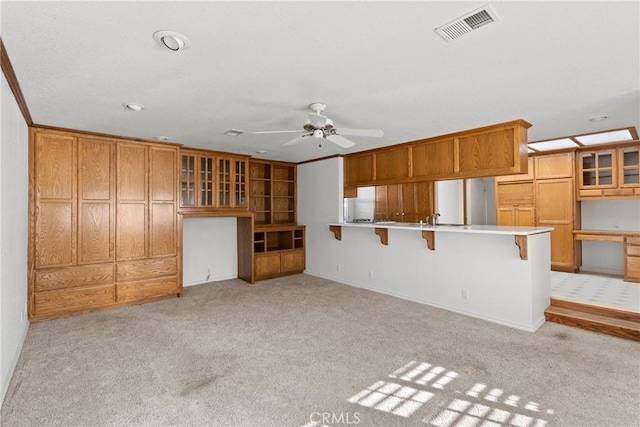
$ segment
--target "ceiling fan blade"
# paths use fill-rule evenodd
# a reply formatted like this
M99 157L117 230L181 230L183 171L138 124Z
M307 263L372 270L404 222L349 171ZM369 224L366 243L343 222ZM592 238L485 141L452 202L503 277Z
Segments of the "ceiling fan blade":
M320 114L318 114L310 112L309 114L309 118L311 125L315 128L321 129L325 127L327 122L327 117Z
M355 143L347 139L340 135L330 135L326 137L326 139L344 148L349 148L355 145Z
M296 144L297 143L302 141L305 137L310 136L307 134L305 135L299 136L292 140L283 144L283 146L287 146Z
M288 130L268 131L260 131L250 132L253 134L266 134L285 133L302 133L307 131L301 129L299 130Z
M376 137L381 137L385 134L382 130L370 129L358 129L340 128L335 131L341 135L357 136Z

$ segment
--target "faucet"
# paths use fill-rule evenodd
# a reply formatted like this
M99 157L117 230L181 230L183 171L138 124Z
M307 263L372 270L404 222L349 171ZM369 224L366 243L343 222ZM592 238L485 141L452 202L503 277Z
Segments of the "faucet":
M427 220L427 224L429 224L429 218L431 218L431 224L433 225L437 225L438 223L438 219L440 216L440 214L438 213L433 213L426 218Z

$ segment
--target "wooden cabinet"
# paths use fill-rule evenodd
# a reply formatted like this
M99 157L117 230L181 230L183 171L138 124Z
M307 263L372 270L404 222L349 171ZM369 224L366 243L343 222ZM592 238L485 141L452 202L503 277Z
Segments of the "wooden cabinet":
M217 197L217 208L248 208L247 183L248 185L248 159L235 156L216 156L217 164L217 174L218 178L217 183L218 190Z
M303 273L305 266L305 230L304 226L282 226L278 227L273 227L255 228L253 235L253 252L254 274L253 280L247 280L251 282L291 274Z
M216 202L214 189L215 181L215 157L212 153L187 150L181 150L181 189L180 206L185 207L208 208L214 207Z
M625 237L625 253L624 276L624 281L635 282L640 282L640 237Z
M527 129L531 124L521 120L430 138L345 156L344 171L345 188L361 186L393 184L412 182L503 175L526 172L527 150Z
M180 154L181 159L180 170L180 207L183 212L198 211L209 211L217 209L236 209L245 210L249 207L248 186L248 157L232 155L204 150L181 149Z
M535 191L533 182L500 182L496 183L496 221L497 225L512 226L535 226Z
M432 180L427 182L422 182L377 186L375 188L374 220L388 220L402 222L410 222L415 223L426 219L426 217L433 213L434 207L434 184Z
M579 227L580 221L579 211L574 192L574 171L573 152L531 156L528 161L528 174L510 176L511 181L507 181L507 177L496 178L496 221L497 225L516 226L530 226L553 227L551 234L551 269L572 272L577 268L579 255L574 242L573 229Z
M627 146L588 150L582 150L576 153L578 184L578 199L583 200L610 199L640 198L640 146Z
M555 270L574 272L578 264L576 257L576 253L573 230L578 227L580 221L574 195L574 183L573 178L561 178L557 179L536 180L536 207L537 225L543 227L553 227L554 229L551 233L551 267Z
M66 132L32 128L30 141L32 154L30 165L32 219L29 231L29 315L32 320L48 319L118 305L123 302L120 290L125 285L134 295L127 298L126 303L181 294L181 281L178 272L177 175L178 147L170 145L117 140L76 132ZM167 260L175 266L169 274L154 267L149 270L147 279L152 281L163 280L165 292L153 290L135 281L122 282L119 272L122 263L143 262L155 258L163 262Z
M296 224L296 165L291 163L263 161L253 161L249 162L249 176L250 210L254 213L255 223L259 225L282 224Z

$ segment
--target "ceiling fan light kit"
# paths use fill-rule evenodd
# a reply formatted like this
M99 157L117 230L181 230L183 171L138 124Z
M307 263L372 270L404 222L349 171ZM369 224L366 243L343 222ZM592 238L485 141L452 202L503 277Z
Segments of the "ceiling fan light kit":
M317 140L321 140L317 146L322 147L322 140L325 139L343 148L350 148L356 144L342 135L347 135L373 137L382 137L384 134L382 130L370 129L350 129L342 128L338 129L334 127L334 122L327 117L321 114L326 108L326 104L321 102L314 102L309 105L310 112L308 114L309 120L303 125L302 129L296 130L266 131L256 131L251 133L256 134L291 133L302 133L303 135L297 137L283 144L284 146L293 145L301 141L306 137L312 137Z

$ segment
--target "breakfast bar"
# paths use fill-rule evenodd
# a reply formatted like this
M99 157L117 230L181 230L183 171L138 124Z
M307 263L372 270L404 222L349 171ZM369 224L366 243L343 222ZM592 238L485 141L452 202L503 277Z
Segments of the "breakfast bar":
M342 282L516 328L533 332L544 323L544 310L550 305L550 232L554 229L547 227L518 227L461 225L453 224L431 225L416 223L375 222L366 223L333 222L328 224L327 243L331 249L332 259L338 260L334 279Z

